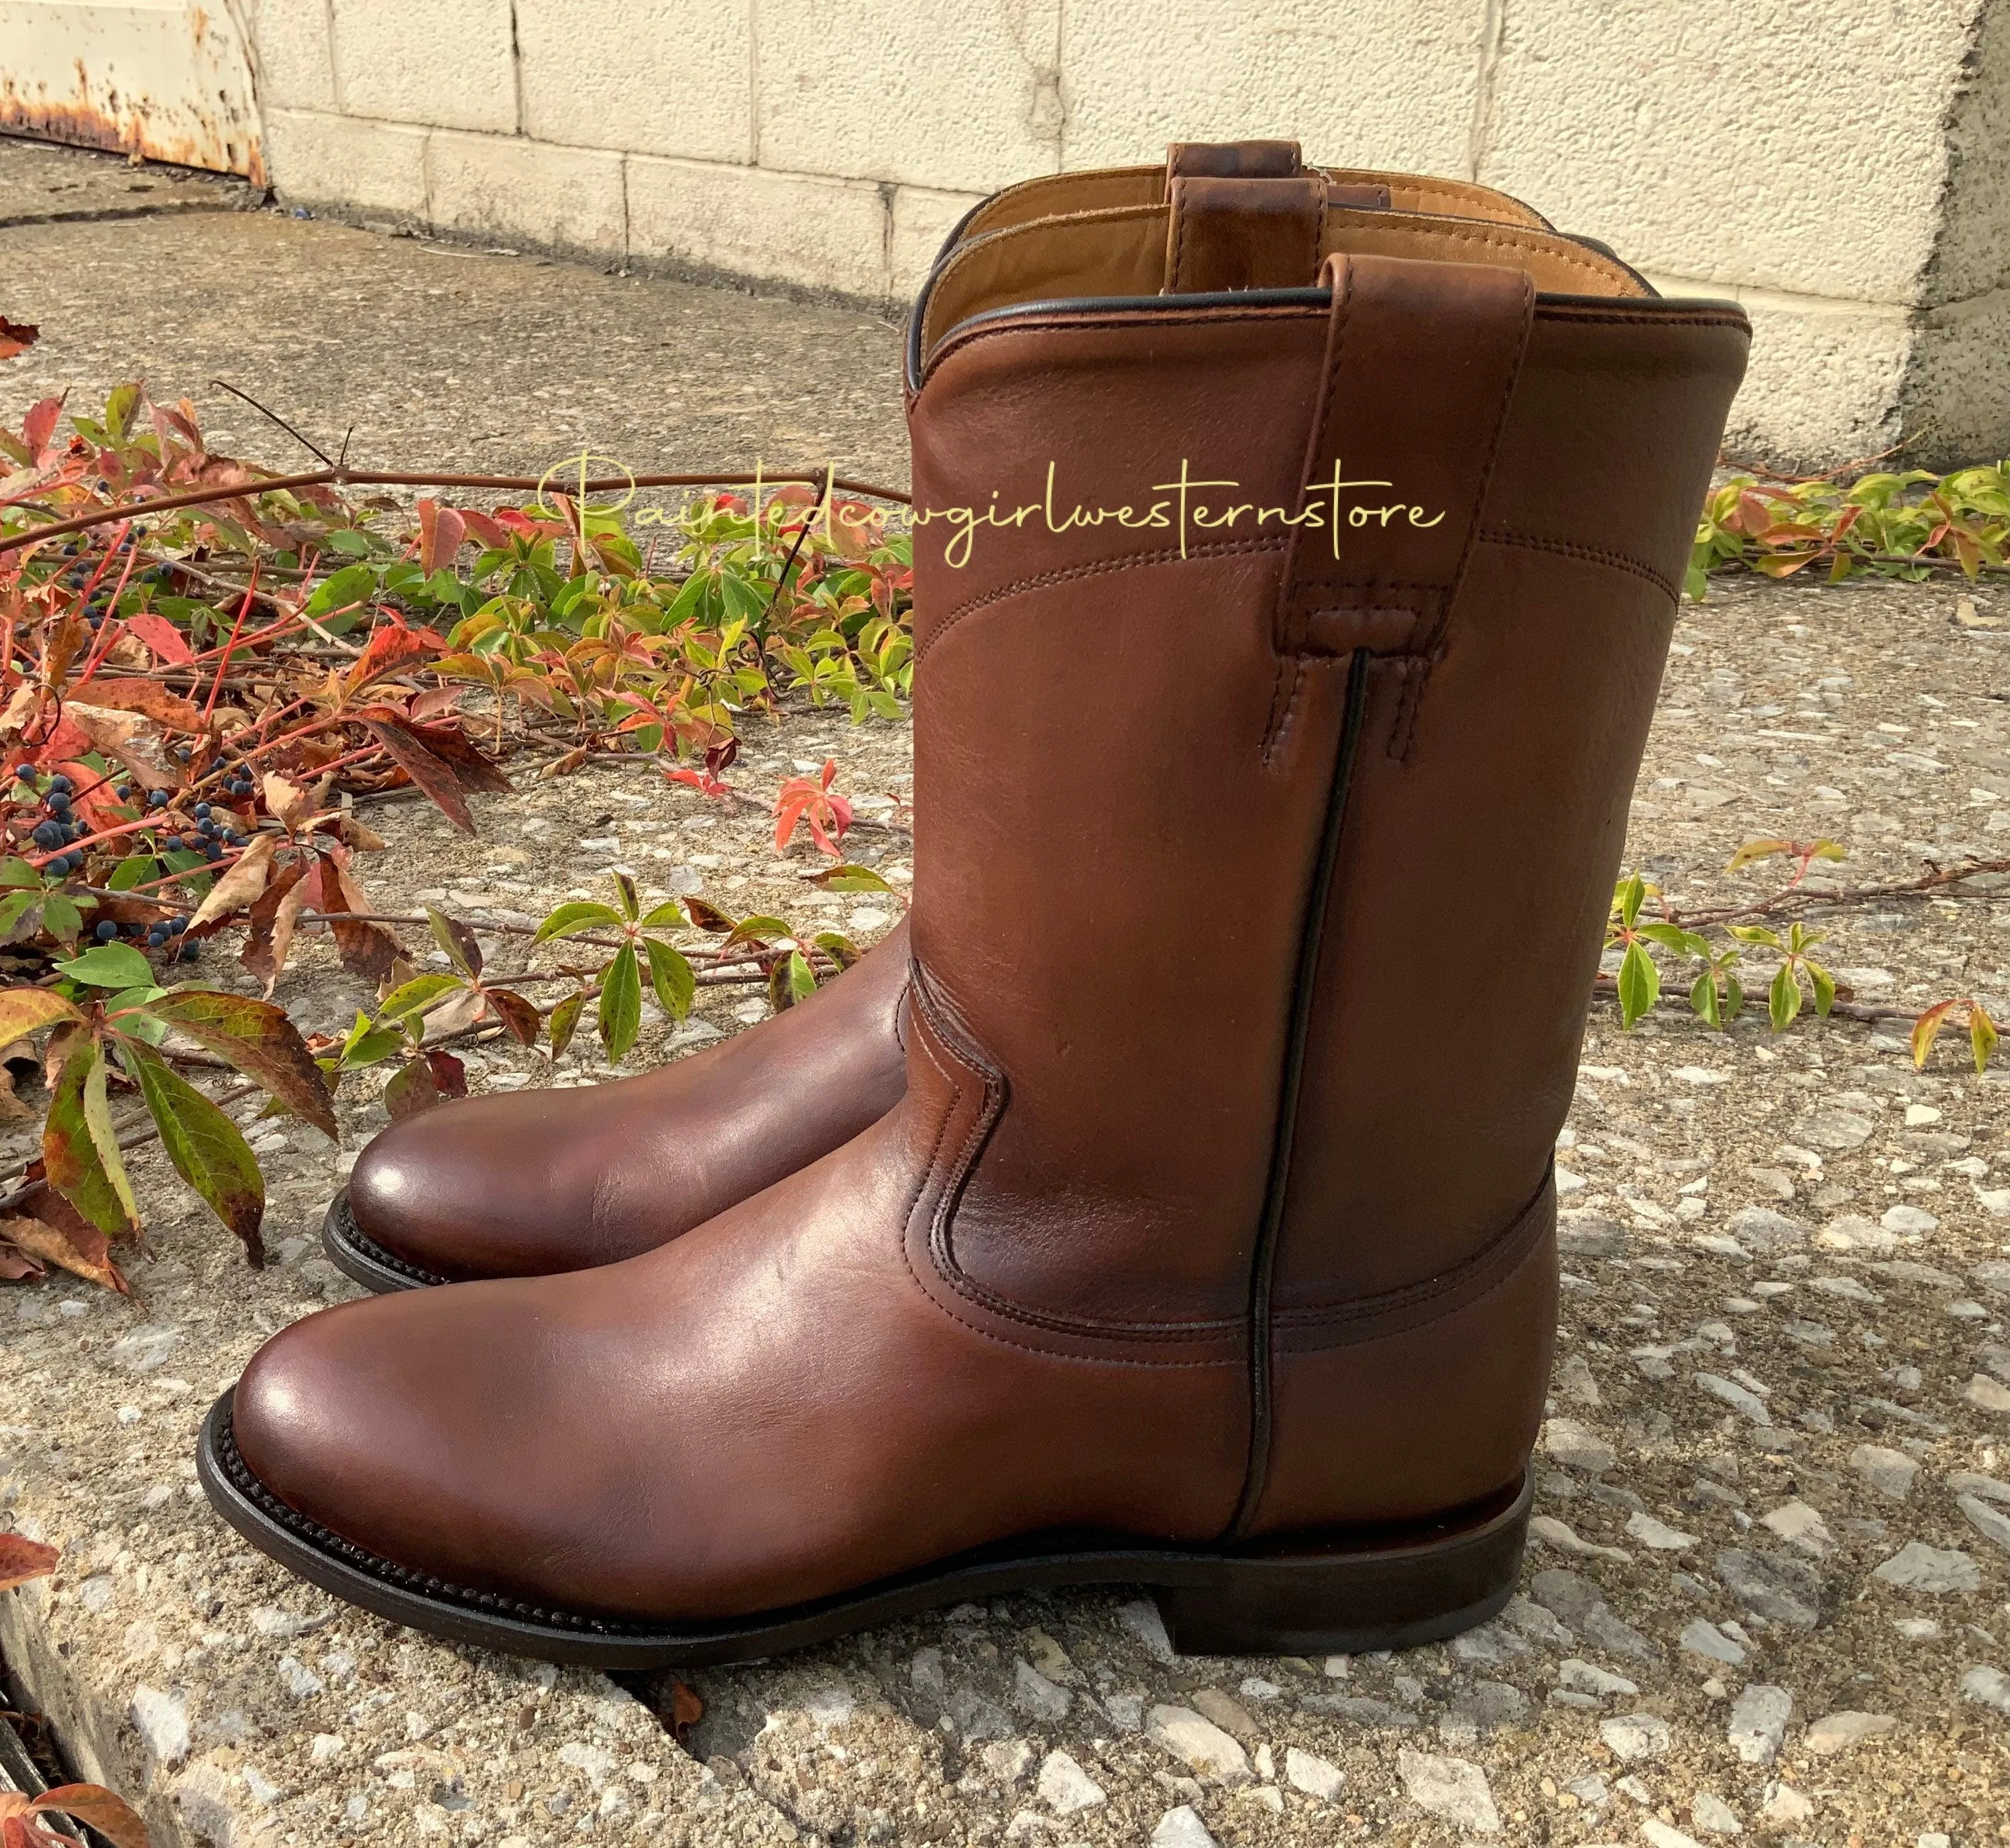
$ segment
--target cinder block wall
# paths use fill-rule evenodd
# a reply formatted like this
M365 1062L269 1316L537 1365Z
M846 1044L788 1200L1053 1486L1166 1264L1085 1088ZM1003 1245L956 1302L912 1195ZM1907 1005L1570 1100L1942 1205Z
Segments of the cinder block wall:
M1313 159L1472 176L1528 199L1561 225L1609 240L1669 291L1738 298L1757 328L1751 378L1733 416L1733 452L1789 466L1825 467L1909 440L1905 459L1944 466L2010 452L2010 0L253 0L266 164L283 197L318 208L634 265L724 274L897 306L912 293L946 230L975 197L1029 174L1153 158L1169 139L1295 134Z

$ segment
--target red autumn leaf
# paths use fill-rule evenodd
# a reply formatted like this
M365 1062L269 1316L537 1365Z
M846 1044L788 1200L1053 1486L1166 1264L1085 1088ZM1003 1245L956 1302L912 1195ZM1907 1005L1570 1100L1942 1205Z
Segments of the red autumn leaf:
M202 729L201 713L187 700L152 681L118 679L101 680L94 677L73 685L66 696L93 707L136 713L171 729L193 733Z
M296 860L277 869L247 913L248 935L239 959L245 968L263 982L268 998L285 965L297 920L308 897L304 884L310 869L306 864Z
M144 1821L125 1800L101 1786L71 1783L53 1789L32 1800L20 1799L22 1807L7 1825L11 1831L18 1821L23 1832L19 1839L40 1848L45 1843L67 1843L71 1838L43 1833L27 1835L28 1818L57 1812L86 1824L117 1848L149 1848L150 1836Z
M534 1045L539 1032L540 1016L534 1005L513 991L505 988L492 988L484 991L489 1010L499 1019L519 1044L527 1048Z
M61 1559L60 1549L11 1532L0 1532L0 1591L52 1574Z
M786 850L800 825L807 826L819 850L836 858L839 855L839 844L852 823L853 810L847 799L830 793L836 771L835 760L826 760L819 777L797 776L783 783L775 804L776 851Z
M125 619L126 630L138 638L160 662L171 665L190 665L195 658L184 636L168 618L154 612L144 612Z
M438 569L451 567L467 530L467 523L460 513L430 498L421 498L417 504L421 534L421 568L429 576Z
M41 1217L0 1217L0 1237L17 1250L120 1293L130 1295L131 1287L112 1258L106 1236L72 1211L69 1225L61 1229Z
M34 345L40 337L38 327L32 325L15 323L0 314L0 361L16 356Z
M339 1135L325 1079L289 1018L275 1005L243 996L201 990L185 990L171 992L144 1005L147 1013L194 1040L258 1083L293 1112L335 1140Z
M687 767L666 769L664 772L667 780L695 788L709 798L719 799L730 796L733 793L729 785L705 771Z
M486 514L471 509L461 509L460 515L468 532L483 548L488 550L506 550L509 542L509 534L499 521Z
M466 1068L463 1062L454 1055L442 1050L431 1049L421 1055L429 1067L438 1092L443 1098L464 1098L467 1094Z
M446 651L445 640L429 628L411 628L396 620L380 623L372 633L363 654L343 679L344 693L351 695L366 685L410 664Z
M444 1098L464 1097L467 1094L466 1070L463 1062L444 1051L433 1050L414 1057L392 1078L382 1094L382 1101L394 1123L433 1108Z
M478 832L457 779L452 770L422 743L413 729L394 718L366 717L365 725L414 784L439 807L458 829L471 835Z
M59 396L42 399L30 409L23 423L23 434L25 442L39 466L49 457L51 441L62 409L63 399Z
M351 917L331 926L345 970L379 982L403 952L396 936L385 927ZM350 871L347 850L336 847L321 858L308 900L318 910L335 913L368 913L373 907Z
M119 818L115 812L120 805L116 793L116 779L81 762L73 760L62 762L56 767L71 778L76 790L73 800L74 807L94 828L115 825Z

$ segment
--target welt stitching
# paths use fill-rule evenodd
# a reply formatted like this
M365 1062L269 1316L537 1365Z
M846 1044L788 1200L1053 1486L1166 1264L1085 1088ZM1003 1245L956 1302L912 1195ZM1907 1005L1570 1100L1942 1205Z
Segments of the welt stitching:
M954 608L915 647L916 666L957 623L986 606L1015 596L1088 576L1135 568L1183 561L1177 548L1167 548L1067 567L1017 580L979 594ZM1280 534L1257 539L1218 542L1188 548L1184 559L1227 557L1276 549L1285 541Z
M1305 679L1304 657L1293 653L1280 656L1262 760L1268 765L1283 749L1297 713Z
M942 336L941 343L927 360L924 379L953 355L985 341L1025 333L1029 329L1053 331L1053 323L1030 318L1015 321L995 322ZM1177 325L1230 325L1291 316L1309 319L1319 312L1316 305L1293 303L1259 307L1179 308ZM1132 331L1142 321L1163 321L1170 310L1141 307L1124 312L1087 316L1065 310L1059 317L1067 331Z
M1337 1339L1314 1347L1292 1349L1287 1357L1300 1357L1353 1346L1366 1346L1380 1340L1394 1339L1451 1316L1479 1308L1516 1281L1529 1262L1542 1250L1540 1239L1483 1289L1445 1311L1443 1316L1430 1318L1420 1323L1383 1329L1372 1328L1344 1332Z
M1500 529L1483 531L1477 536L1482 541L1547 551L1607 566L1642 578L1673 599L1678 598L1678 588L1671 579L1652 566L1624 554L1600 547Z
M946 1253L931 1228L930 1248L942 1281L974 1305L1009 1321L1079 1338L1146 1342L1184 1343L1230 1330L1238 1325L1235 1318L1170 1326L1071 1321L1026 1311L984 1289L959 1269L946 1268ZM939 1033L932 1020L925 1020L921 1048L938 1073L950 1084L960 1101L964 1089L956 1073L946 1066L928 1042ZM982 1114L964 1139L954 1165L959 1170L969 1161L975 1145L991 1126ZM946 1134L953 1109L946 1112L930 1155L929 1172L932 1172L940 1155L942 1137ZM1227 1359L1217 1361L1166 1362L1138 1360L1124 1364L1199 1366L1230 1364ZM1024 1345L995 1335L990 1337L1017 1347ZM903 1236L904 1260L914 1273ZM1045 1353L1049 1350L1028 1347L1025 1351ZM954 1058L953 1050L943 1042L943 1052ZM986 1080L987 1098L992 1087ZM945 1205L950 1195L945 1186Z
M1347 1302L1277 1312L1277 1321L1285 1326L1302 1328L1330 1324L1365 1323L1394 1315L1468 1289L1494 1265L1505 1265L1503 1279L1518 1268L1528 1254L1516 1249L1525 1240L1532 1246L1539 1242L1544 1205L1551 1194L1547 1179L1532 1199L1509 1223L1506 1229L1468 1258L1440 1275Z

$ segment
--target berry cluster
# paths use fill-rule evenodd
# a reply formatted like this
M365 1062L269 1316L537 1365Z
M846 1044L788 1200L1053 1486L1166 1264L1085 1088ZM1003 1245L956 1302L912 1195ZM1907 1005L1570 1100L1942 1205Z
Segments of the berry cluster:
M126 936L151 951L167 950L166 960L194 961L199 955L199 944L196 939L184 939L187 920L182 917L123 925L109 919L101 920L94 928L96 940L107 944Z
M45 817L32 828L30 836L35 845L46 852L67 848L87 832L85 824L73 813L74 783L67 775L58 774L50 778L46 789L40 791ZM55 858L46 863L45 870L58 877L81 867L84 857L80 851L57 852ZM33 793L37 789L37 772L34 765L23 763L15 766L16 782Z

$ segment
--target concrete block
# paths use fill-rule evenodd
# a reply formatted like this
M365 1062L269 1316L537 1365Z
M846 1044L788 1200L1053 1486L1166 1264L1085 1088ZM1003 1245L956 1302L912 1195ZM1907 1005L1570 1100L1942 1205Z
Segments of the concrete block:
M519 126L510 0L331 0L337 95L345 113L453 128L515 133Z
M797 0L791 5L762 5L755 15L758 163L777 169L986 192L1012 181L1058 168L1060 135L1059 0Z
M273 183L284 202L314 206L336 206L359 215L382 214L421 222L428 217L425 148L430 131L417 126L368 121L323 113L270 108L265 116L265 147Z
M1731 410L1724 445L1731 458L1798 471L1820 470L1880 452L1898 439L1900 401L1914 354L1913 317L1903 308L1730 287L1708 282L1650 275L1668 296L1738 300L1753 321L1753 343L1746 378Z
M1858 300L1914 303L1931 256L1948 167L1943 129L1983 0L1912 0L1905 6L1852 5L1822 10L1817 26L1804 0L1557 0L1543 7L1509 7L1491 80L1479 179L1529 199L1556 223L1607 239L1642 266L1717 282Z
M579 146L610 147L723 161L751 161L753 158L751 0L517 0L517 23L525 132L535 139Z
M1905 461L1940 469L1993 462L2010 456L2010 290L2000 289L1986 296L1919 314L1913 346L1900 402L1900 427L1919 438L1916 451L1908 450Z
M894 193L890 250L890 288L895 300L910 300L924 282L940 249L957 223L984 196L978 193L943 192L903 186Z
M257 51L260 101L266 109L334 110L337 105L329 18L324 5L295 0L254 0L250 9L251 34Z
M622 155L605 151L563 147L520 138L439 131L432 137L426 154L431 221L438 229L620 262L625 258L627 242Z
M629 251L634 261L699 273L714 272L780 282L805 289L880 303L890 294L888 208L880 186L808 176L634 156L628 157Z
M1341 9L1314 0L1280 0L1255 9L1224 5L1220 0L1166 0L1159 5L1071 8L1067 18L1063 80L1064 165L1071 169L1155 160L1170 140L1294 136L1313 160L1458 175L1468 173L1485 9L1475 0L1369 0Z
M1949 172L1937 246L1922 293L1923 305L1933 309L2010 289L2010 7L2000 3L1986 8L1973 48L1957 79L1946 132Z

